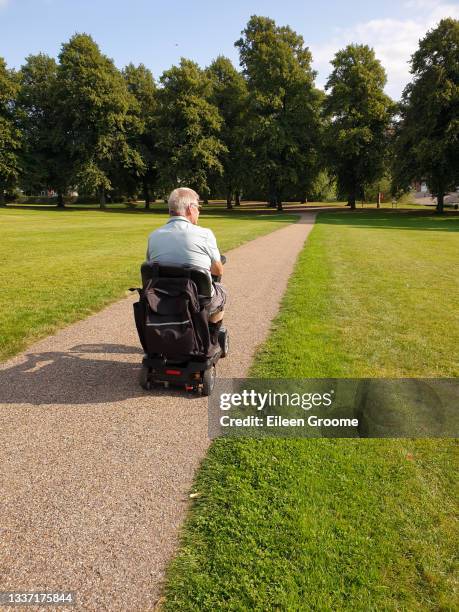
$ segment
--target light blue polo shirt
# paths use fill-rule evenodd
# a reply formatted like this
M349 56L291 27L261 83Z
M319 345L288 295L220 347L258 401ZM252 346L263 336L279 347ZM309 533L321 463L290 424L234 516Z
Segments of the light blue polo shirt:
M151 233L148 239L147 260L156 261L163 264L180 265L190 265L199 267L210 272L211 263L221 259L215 236L210 229L194 225L185 216L172 216L165 225Z

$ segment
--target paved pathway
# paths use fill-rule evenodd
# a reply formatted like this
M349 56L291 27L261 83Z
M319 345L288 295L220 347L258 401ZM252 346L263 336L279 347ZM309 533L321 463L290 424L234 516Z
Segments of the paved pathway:
M164 569L177 544L178 531L187 510L188 494L195 472L208 447L206 398L188 397L180 391L142 391L137 382L141 353L132 315L132 298L126 298L34 345L20 355L0 365L0 590L71 590L77 592L78 604L73 610L153 610L160 595ZM223 280L231 295L226 320L231 337L231 355L218 363L217 375L228 377L245 376L257 347L266 337L297 256L313 224L314 213L306 213L300 221L230 251Z

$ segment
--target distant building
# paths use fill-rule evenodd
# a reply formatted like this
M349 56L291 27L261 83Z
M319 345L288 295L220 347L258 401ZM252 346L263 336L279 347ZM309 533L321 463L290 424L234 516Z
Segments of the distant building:
M428 194L429 192L428 187L426 181L413 181L411 186L414 191L419 194Z

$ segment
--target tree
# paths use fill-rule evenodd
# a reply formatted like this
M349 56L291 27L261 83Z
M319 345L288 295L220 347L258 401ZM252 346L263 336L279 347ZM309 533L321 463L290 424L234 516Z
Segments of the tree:
M67 181L85 190L98 193L101 207L105 206L106 192L112 188L112 180L125 170L141 173L144 169L144 164L138 152L128 145L127 134L130 119L129 110L134 104L125 81L111 59L101 53L98 46L88 34L75 34L62 48L59 58L60 62L57 75L57 109L59 126L59 136L58 143L65 158L70 172Z
M182 58L179 66L175 66L164 72L160 79L162 87L158 92L159 107L158 124L158 144L160 151L161 176L164 190L177 185L187 185L198 191L206 198L209 193L210 176L223 173L222 156L227 150L220 138L222 119L217 108L212 102L212 81L209 75L194 62Z
M400 107L400 123L397 130L395 149L396 149L396 186L407 186L411 180L426 180L432 193L437 196L437 211L443 213L444 195L459 184L459 21L450 18L443 20L420 41L418 50L413 54L411 61L411 71L413 79L404 90Z
M233 197L237 200L242 189L249 165L249 158L246 135L246 129L248 98L247 84L242 74L237 71L228 58L219 55L212 63L207 70L213 83L212 101L218 109L223 120L220 137L227 150L221 157L223 168L223 175L219 175L220 181L226 194L227 208L232 208Z
M365 186L377 180L384 172L384 161L388 144L390 119L393 111L393 104L383 90L386 80L386 75L383 67L375 57L374 51L365 45L351 45L337 52L332 62L333 70L324 88L329 92L324 105L324 113L327 123L325 130L326 155L330 169L336 176L339 195L346 197L351 208L355 209L356 198L363 196Z
M320 171L312 185L311 188L310 196L313 201L323 201L332 200L336 198L336 182L334 177L330 177L326 170Z
M66 179L69 173L65 166L65 159L58 145L58 125L56 110L57 64L53 58L41 53L28 56L20 72L21 88L18 100L18 106L20 110L20 121L24 139L22 185L29 190L54 189L58 194L58 206L64 207L64 196L69 186Z
M128 137L129 145L140 155L145 168L139 177L137 167L134 174L128 172L128 179L136 186L140 178L146 209L150 206L152 194L158 186L158 178L156 136L157 104L157 89L152 73L142 64L136 67L131 63L124 69L123 74L129 91L132 95L134 103L131 108L132 119Z
M382 176L372 183L367 184L365 187L365 201L370 202L376 202L378 208L380 207L381 201L389 200L392 190L392 178L390 173L387 170Z
M311 67L311 55L302 38L288 27L278 27L273 20L265 17L252 16L236 45L240 52L240 61L248 81L250 112L247 128L255 155L252 171L259 177L259 182L268 188L270 202L281 210L283 198L302 181L306 190L318 172L318 156L320 136L320 93L314 86L315 74Z
M21 145L21 135L17 123L17 117L16 100L19 89L19 80L16 73L8 69L3 58L0 58L0 205L5 205L5 191L15 186L20 172L20 166L19 153Z

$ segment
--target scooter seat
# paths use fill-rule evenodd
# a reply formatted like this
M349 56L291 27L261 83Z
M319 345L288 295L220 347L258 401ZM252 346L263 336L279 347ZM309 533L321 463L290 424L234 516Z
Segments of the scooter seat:
M151 279L160 277L177 278L190 278L196 285L200 298L211 298L212 294L212 282L209 272L201 268L190 266L180 266L169 264L159 264L156 262L149 261L143 263L141 267L141 272L143 288L145 288L148 283Z

